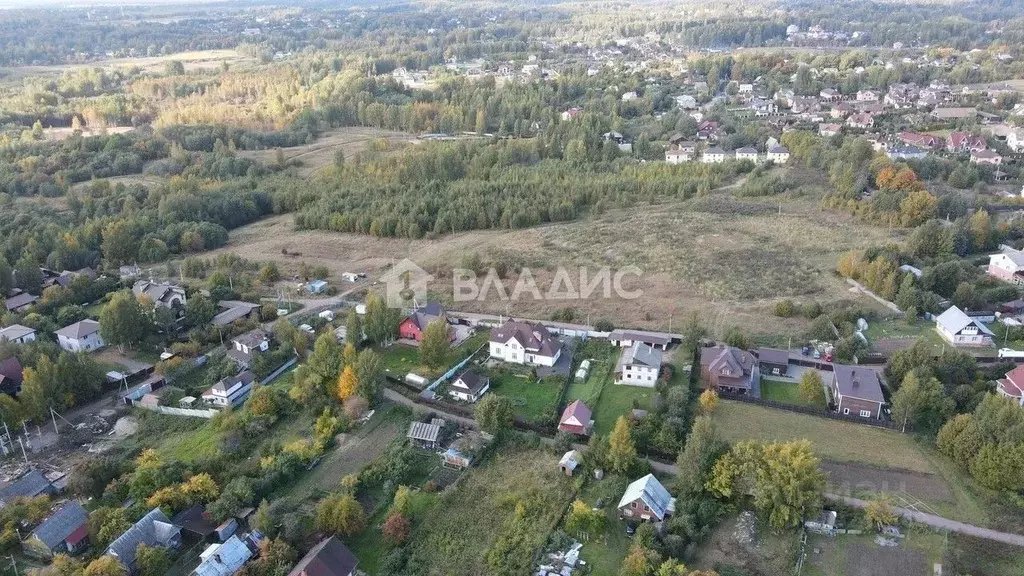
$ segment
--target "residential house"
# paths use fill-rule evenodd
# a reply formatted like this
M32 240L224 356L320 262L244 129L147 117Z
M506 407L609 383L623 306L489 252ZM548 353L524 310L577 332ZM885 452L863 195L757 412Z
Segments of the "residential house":
M1011 398L1020 405L1024 407L1024 365L1020 365L1005 374L1004 378L997 381L996 392L1002 396Z
M752 147L743 147L735 150L735 160L748 160L756 163L758 160L758 153L756 149Z
M822 123L818 125L818 131L820 136L828 138L832 137L840 133L842 129L842 125L837 123Z
M580 107L571 107L561 113L561 121L569 121L574 119L581 115L584 110Z
M831 390L833 403L837 412L844 415L855 414L865 418L881 419L882 408L886 403L881 387L877 371L863 366L834 364L833 379Z
M446 313L442 306L437 302L432 302L415 309L399 324L399 332L400 338L420 342L422 339L424 331L429 324L437 320L441 320L447 323L448 321ZM455 331L449 328L449 340L454 340L455 336Z
M748 108L753 111L755 116L760 118L778 115L780 112L777 100L769 99L753 98L748 104Z
M624 330L616 329L609 333L608 340L614 345L620 347L632 347L635 343L640 342L662 350L666 350L672 339L672 335L667 333L654 332L637 330Z
M36 296L26 292L20 292L6 298L5 305L8 312L17 313L25 312L25 311L40 299Z
M86 319L60 329L56 332L59 346L69 352L88 352L102 348L105 344L100 331L100 323L90 319Z
M31 342L36 340L36 330L19 324L14 324L0 330L0 341L6 341L21 344Z
M604 141L614 143L620 151L627 153L632 152L632 144L620 133L615 131L611 131L603 134Z
M0 391L13 397L20 393L23 379L23 369L21 364L16 356L12 356L0 362Z
M753 83L740 83L738 87L738 94L749 94L753 93L754 87Z
M947 107L945 108L935 108L930 115L936 119L945 121L976 118L978 114L977 109L972 107Z
M82 505L75 501L69 501L63 505L54 513L37 527L22 544L23 551L28 555L48 560L57 554L77 555L89 546L88 525L89 514Z
M571 477L579 466L580 462L582 458L580 452L574 449L565 453L559 462L559 470L564 474Z
M721 130L717 121L701 121L698 125L698 138L702 140L717 140L721 134Z
M819 93L819 97L822 101L827 102L837 102L842 99L842 95L839 91L832 88L824 88Z
M254 554L252 549L241 539L237 535L233 535L222 543L215 543L210 545L200 554L201 562L192 572L190 576L234 576Z
M357 572L358 561L354 554L336 537L332 535L322 541L312 548L289 573L288 576L356 576Z
M955 153L961 153L976 152L985 150L989 147L985 136L971 135L966 132L955 131L950 133L945 140L944 145L947 151Z
M681 164L693 160L694 156L693 152L688 152L677 149L670 149L665 151L665 161L669 164Z
M641 342L636 342L633 346L624 349L615 367L615 383L620 384L648 387L655 387L662 365L662 350Z
M945 142L938 136L907 131L898 133L897 138L904 144L926 149L938 149L945 145Z
M703 152L701 159L701 163L723 163L726 159L726 155L725 151L718 147L711 147Z
M1002 158L999 154L992 150L983 150L979 151L972 151L970 155L970 162L976 164L1000 165L1002 162Z
M33 498L42 495L48 495L52 496L57 494L57 490L39 469L31 469L8 485L0 489L0 510L17 498Z
M154 307L161 307L174 310L182 309L185 305L187 301L185 290L178 286L167 283L160 283L144 280L137 280L132 287L132 291L136 298L145 296L153 303Z
M649 474L629 484L617 506L621 518L631 520L650 522L662 522L674 513L676 501L653 474Z
M593 424L591 409L585 404L581 400L577 399L568 405L564 410L559 421L558 430L584 436L590 434Z
M229 300L221 300L216 304L223 310L215 315L210 323L215 326L225 326L239 319L251 317L253 312L260 309L260 304L241 301Z
M830 116L835 119L839 119L846 118L856 112L856 108L852 103L846 102L842 102L833 106L830 112Z
M142 276L142 269L137 265L123 265L119 267L119 278L123 281Z
M237 407L245 401L255 385L255 375L250 371L246 370L234 376L220 380L216 383L206 392L202 394L202 399L208 403L220 407Z
M554 366L560 357L562 350L561 342L556 338L541 324L535 324L523 321L517 321L510 319L501 326L492 330L489 341L490 356L510 363L549 366Z
M865 90L859 90L856 94L856 98L855 98L857 102L878 102L881 96L879 92L874 90L867 89Z
M779 164L784 164L788 162L790 158L790 152L787 147L779 146L775 146L768 149L767 156L767 160Z
M792 99L791 108L791 112L794 114L809 114L821 111L821 104L815 97L797 96Z
M751 390L754 379L760 377L756 358L748 352L734 347L719 345L702 349L700 354L701 372L702 380L707 388L738 394L747 394Z
M768 348L759 348L757 352L759 370L762 375L783 376L787 376L790 357L788 350L783 350Z
M1003 244L1001 252L989 256L990 260L987 270L988 274L995 277L1016 285L1024 285L1024 251L1017 250Z
M233 359L242 366L250 366L253 356L259 353L268 351L270 342L268 335L261 329L255 329L238 336L232 339L232 348L228 350L228 356Z
M681 108L689 110L695 109L698 107L696 99L690 95L681 95L675 97L676 104Z
M181 528L173 524L159 508L154 508L121 535L108 546L106 554L115 557L131 574L136 572L136 555L139 545L177 549L181 543Z
M489 377L479 375L476 371L470 370L464 370L450 385L448 389L449 394L453 399L469 402L477 402L489 389Z
M437 448L442 428L444 424L444 420L433 418L430 423L422 422L412 422L407 433L407 437L411 443L422 448L432 450Z
M1011 129L1007 135L1006 140L1007 146L1014 152L1019 153L1024 151L1024 130L1016 129Z
M969 316L956 306L952 306L936 318L936 330L946 341L956 346L987 346L992 344L993 333L981 322Z
M926 158L928 154L926 150L910 145L888 145L885 149L885 153L888 158L892 160L903 160L912 159L917 160Z
M869 113L857 113L849 116L846 121L846 125L852 128L859 129L868 129L874 127L874 117Z

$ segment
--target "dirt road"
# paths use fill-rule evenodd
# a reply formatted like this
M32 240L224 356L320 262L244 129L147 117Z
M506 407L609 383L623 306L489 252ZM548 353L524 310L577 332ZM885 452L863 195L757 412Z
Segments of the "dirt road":
M996 531L948 519L938 516L896 506L895 510L901 517L935 527L972 536L1024 547L1024 535ZM868 501L829 493L825 493L826 499L840 502L861 509L866 508Z

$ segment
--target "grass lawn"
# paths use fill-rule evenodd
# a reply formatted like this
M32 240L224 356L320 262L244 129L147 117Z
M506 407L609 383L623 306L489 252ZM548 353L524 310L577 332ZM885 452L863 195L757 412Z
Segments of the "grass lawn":
M796 439L809 439L815 452L821 458L842 462L858 462L933 474L936 470L911 437L894 431L738 402L722 400L713 415L718 428L727 440L773 440L784 441Z
M386 518L390 506L380 506L377 510L367 521L367 527L359 534L346 539L345 543L359 560L359 570L368 574L374 575L379 573L380 564L392 549L381 537L380 528ZM435 507L440 500L440 494L420 491L414 491L410 497L409 516L414 529L420 524L429 511Z
M865 335L873 348L885 351L909 347L918 339L923 339L938 353L951 346L936 331L934 322L921 319L913 319L900 318L883 321L871 322ZM987 355L995 351L995 346L985 347L959 348L972 354L981 355ZM885 340L880 347L879 340ZM906 341L901 345L899 341Z
M652 398L657 394L655 388L648 388L616 384L609 382L604 388L597 406L593 408L594 428L597 433L604 435L609 434L614 427L615 423L619 416L628 415L636 403L640 409L650 410Z
M766 379L762 377L761 384L761 397L764 399L789 404L802 405L806 406L811 405L800 396L797 383Z
M491 384L490 391L498 395L506 397L512 400L516 408L516 415L531 421L539 421L554 408L558 400L560 389L556 383L548 381L533 381L529 374L520 374L508 371L495 372L491 377Z
M515 546L515 558L527 560L544 545L549 534L572 497L572 480L557 470L558 457L547 451L503 446L494 456L479 467L469 469L457 488L444 491L438 504L429 510L411 535L407 548L418 563L419 573L428 576L455 574L490 574L486 558L488 551L500 541L509 545L506 522L514 518L519 507L527 514L523 529L511 544Z
M457 347L451 349L443 366L435 369L428 368L420 363L418 347L397 343L385 348L376 347L375 351L381 356L385 372L391 376L401 379L410 372L432 379L444 374L448 369L484 344L489 337L488 332L482 331L474 334Z
M593 535L589 541L585 542L580 557L590 565L592 574L614 574L618 573L622 560L626 555L632 543L625 531L625 523L619 519L616 506L628 483L628 479L618 476L610 475L601 480L590 479L577 497L593 508L599 499L603 501L606 522L604 532L601 536Z
M219 450L222 434L213 427L209 420L172 416L166 416L166 418L174 418L190 422L193 429L184 432L163 435L157 443L153 446L165 461L176 461L189 462L202 457L212 456Z

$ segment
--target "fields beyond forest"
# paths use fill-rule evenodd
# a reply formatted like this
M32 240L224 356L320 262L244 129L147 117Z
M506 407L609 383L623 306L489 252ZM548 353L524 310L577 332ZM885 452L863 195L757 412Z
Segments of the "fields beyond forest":
M580 312L576 318L607 319L618 325L658 329L678 328L689 311L700 311L716 337L732 326L746 327L760 335L779 339L802 333L808 325L802 318L781 319L772 314L772 304L782 298L828 302L851 298L872 306L870 299L853 295L832 270L843 251L883 244L892 238L890 230L864 225L841 213L817 210L815 198L756 200L734 198L725 191L707 197L614 211L579 221L511 231L489 230L448 235L432 240L412 240L294 229L292 215L277 216L231 231L229 244L214 253L233 252L252 260L275 260L288 275L298 269L299 262L327 266L335 276L346 270L378 276L396 261L407 257L436 276L428 288L445 300L452 292L449 270L476 252L486 261L509 261L529 267L542 292L548 289L558 266L565 267L578 284L579 269L607 266L614 270L636 265L642 272L638 278L626 274L622 287L643 290L640 300L600 297L600 292L586 300L535 300L528 296L510 303L500 301L493 290L486 301L459 301L460 310L545 318L558 308L573 306ZM509 292L516 278L507 279Z

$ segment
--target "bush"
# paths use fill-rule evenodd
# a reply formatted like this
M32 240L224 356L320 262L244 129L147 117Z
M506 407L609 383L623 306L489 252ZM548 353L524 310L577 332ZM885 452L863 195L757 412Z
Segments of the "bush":
M779 302L775 305L774 313L777 317L788 318L794 316L796 313L796 305L790 300L786 299Z

